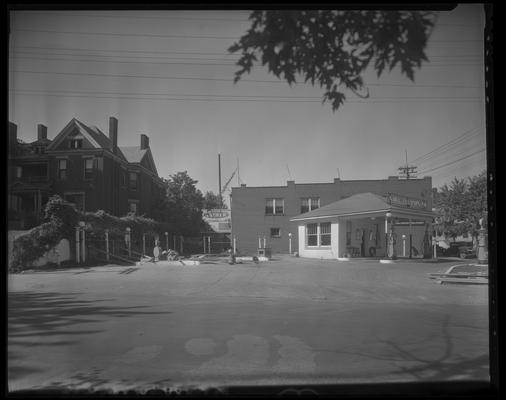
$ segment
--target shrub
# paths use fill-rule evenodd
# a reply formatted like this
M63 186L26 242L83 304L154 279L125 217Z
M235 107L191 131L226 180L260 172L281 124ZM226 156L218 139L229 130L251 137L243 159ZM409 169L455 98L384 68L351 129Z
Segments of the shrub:
M56 195L50 198L45 209L45 221L43 224L33 228L26 234L15 239L13 244L12 259L8 270L15 271L22 270L42 256L49 250L58 244L61 239L70 237L73 230L77 223L78 217L78 213L72 205L66 202Z

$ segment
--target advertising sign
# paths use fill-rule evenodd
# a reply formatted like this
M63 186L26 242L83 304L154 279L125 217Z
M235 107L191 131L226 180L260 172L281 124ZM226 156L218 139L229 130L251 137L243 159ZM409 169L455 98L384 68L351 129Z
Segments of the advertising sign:
M208 210L203 210L203 218L211 227L215 232L220 233L231 233L231 210L225 209L210 209Z
M389 204L393 206L403 207L407 208L423 210L427 210L427 204L426 200L422 199L413 198L392 193L388 193L386 197Z

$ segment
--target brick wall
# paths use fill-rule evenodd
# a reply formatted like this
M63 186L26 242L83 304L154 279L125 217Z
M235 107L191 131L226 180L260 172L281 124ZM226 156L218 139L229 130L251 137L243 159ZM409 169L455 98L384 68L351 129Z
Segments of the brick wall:
M432 181L429 176L422 179L401 180L394 178L382 180L367 180L345 181L336 179L331 183L296 184L292 181L288 181L286 186L260 187L249 187L245 186L232 188L231 204L232 226L232 235L236 237L238 252L251 254L256 253L258 246L258 237L266 237L267 247L271 248L273 253L287 253L289 244L288 233L292 233L292 251L298 251L298 236L297 223L288 221L292 217L301 214L301 198L308 197L320 197L320 207L358 193L370 192L381 195L392 193L427 200L427 210L432 209ZM267 198L284 198L284 215L265 215L265 202ZM270 238L270 228L281 228L281 238Z

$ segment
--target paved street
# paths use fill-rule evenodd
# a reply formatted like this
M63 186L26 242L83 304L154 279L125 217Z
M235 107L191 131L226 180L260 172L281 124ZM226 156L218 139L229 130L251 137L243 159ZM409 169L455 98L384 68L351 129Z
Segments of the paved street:
M107 266L63 271L31 272L9 276L9 314L8 377L10 390L48 388L107 388L115 390L233 385L417 381L488 379L488 294L486 285L439 285L428 279L427 273L443 271L460 262L444 263L401 262L389 264L367 261L338 262L283 257L267 263L234 265L220 264L163 267L149 265L138 267Z

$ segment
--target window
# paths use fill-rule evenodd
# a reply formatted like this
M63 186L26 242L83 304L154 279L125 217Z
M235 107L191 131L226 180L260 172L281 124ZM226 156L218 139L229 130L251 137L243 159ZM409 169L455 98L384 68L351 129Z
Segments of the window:
M316 209L320 207L320 198L318 197L312 197L310 198L301 198L301 213L303 213L311 211Z
M22 176L22 168L21 166L17 166L16 169L16 176L17 178L21 178Z
M74 204L77 209L83 211L85 210L84 205L85 201L85 197L84 193L64 193L64 200L72 204Z
M325 223L321 223L320 226L320 245L323 246L330 246L331 244L331 225L330 221Z
M331 246L331 225L330 221L325 223L315 223L306 225L306 245L315 247L320 246Z
M138 184L138 178L137 173L133 172L130 172L129 175L129 186L130 190L137 190Z
M317 246L318 244L318 236L317 232L318 224L308 224L306 227L306 240L307 246Z
M43 180L47 178L48 167L46 163L31 163L18 167L20 171L16 171L19 175L16 177L31 180Z
M266 199L265 214L268 215L280 215L284 214L284 199L280 198L269 198L271 199Z
M273 238L280 238L281 236L281 232L280 228L270 228L270 237Z
M135 214L137 213L137 202L133 201L130 201L129 204L129 211Z
M88 159L84 159L84 179L88 180L93 178L93 159L91 158L86 158Z
M57 159L58 166L57 175L58 179L66 179L67 175L67 160L65 159L59 159L58 161Z
M78 149L82 148L83 140L81 139L70 139L69 142L69 148L74 149Z

